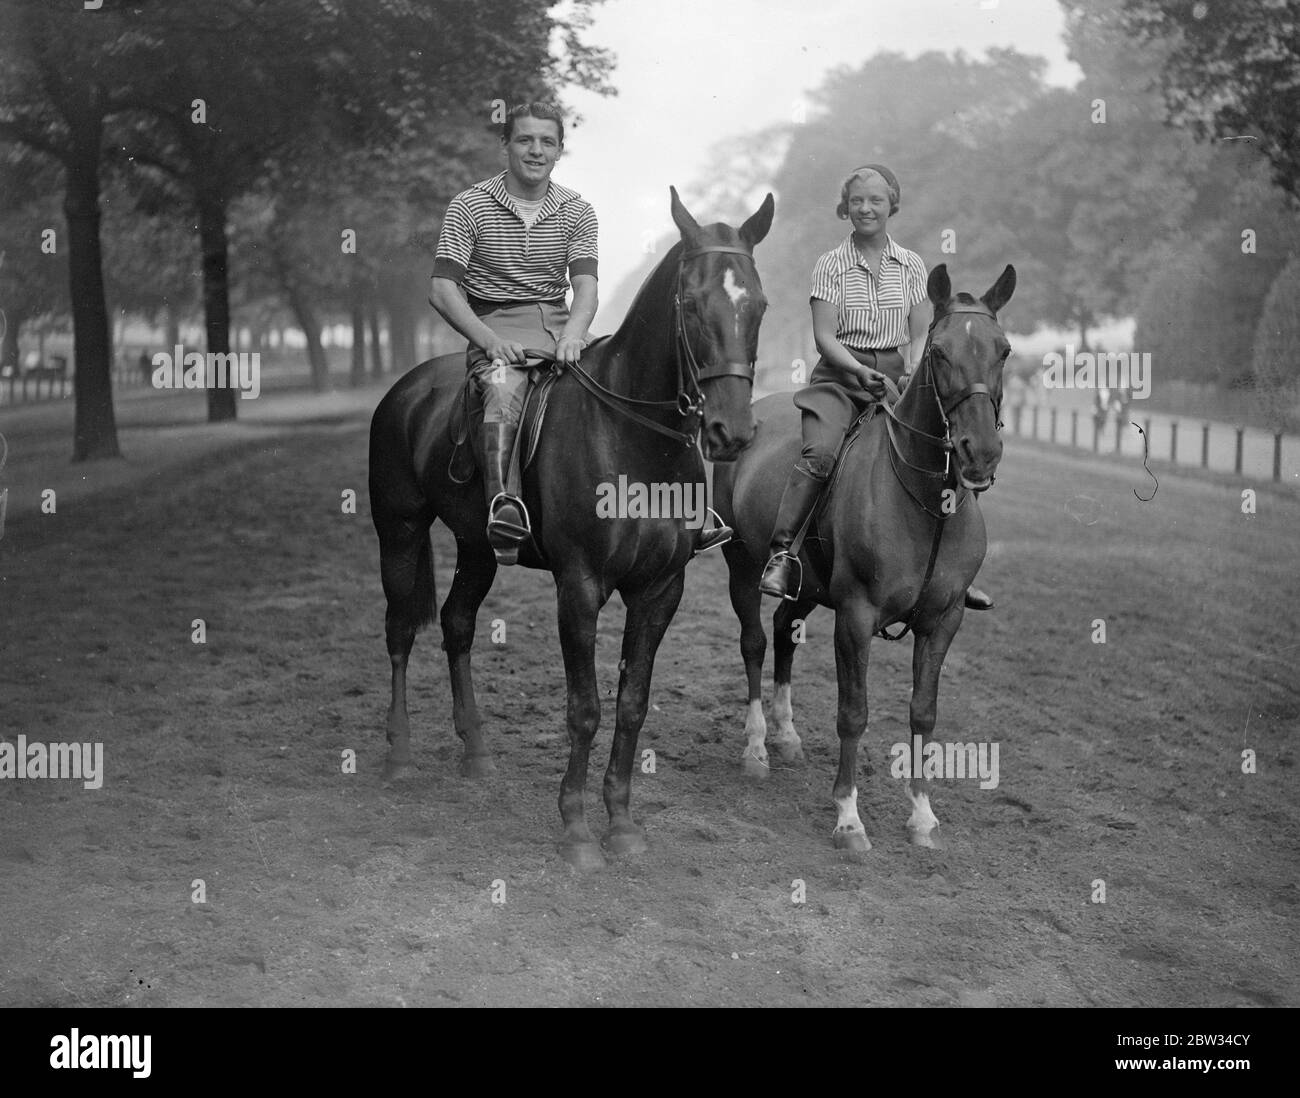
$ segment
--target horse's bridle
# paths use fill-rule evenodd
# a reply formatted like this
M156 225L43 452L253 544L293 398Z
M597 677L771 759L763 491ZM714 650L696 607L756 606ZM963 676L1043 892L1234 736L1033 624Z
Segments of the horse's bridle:
M706 245L683 251L679 262L674 303L679 386L678 409L684 418L699 412L705 401L701 383L725 376L737 376L745 378L752 384L755 377L755 364L725 362L701 368L687 337L683 303L683 276L687 261L708 254L734 254L743 256L753 261L752 251L744 248L724 245Z
M683 306L683 273L687 261L708 254L737 254L753 260L752 251L738 246L720 245L705 245L683 250L679 260L674 298L675 352L678 380L678 394L675 401L649 401L637 399L609 390L576 363L570 368L583 386L596 397L613 409L648 428L689 445L695 445L700 425L705 397L701 383L725 376L740 376L753 383L755 376L755 363L723 363L701 367L687 337ZM690 427L685 431L674 429L638 413L630 406L675 411Z
M934 436L897 418L892 408L886 408L891 422L908 430L933 444L944 453L945 465L942 472L920 469L900 457L910 467L932 475L948 476L950 469L950 456L955 447L951 437L950 415L965 401L979 395L986 396L992 404L997 428L1001 429L1000 400L995 399L988 386L981 382L971 383L945 401L941 398L934 377L934 359L933 337L940 322L952 316L964 313L983 316L996 321L996 315L985 306L957 306L936 315L932 321L927 334L927 340L914 384L932 390L943 428L943 436ZM926 371L926 380L920 376L922 370Z

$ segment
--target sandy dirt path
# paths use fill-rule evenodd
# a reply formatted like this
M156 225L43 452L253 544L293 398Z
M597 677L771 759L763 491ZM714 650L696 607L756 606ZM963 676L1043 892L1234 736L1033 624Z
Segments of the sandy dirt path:
M365 494L367 394L314 408L270 401L236 428L187 428L202 411L162 401L139 413L132 461L41 515L28 490L45 475L75 479L59 423L26 430L9 421L11 514L0 552L0 736L104 744L106 776L98 791L74 781L0 781L0 1005L856 1004L861 1005L1300 1005L1296 748L1300 638L1300 502L1261 486L1257 515L1242 515L1238 488L1164 475L1154 501L1139 463L1117 466L1010 439L996 489L983 497L991 548L980 579L1000 601L995 613L968 616L948 658L940 695L940 736L1000 744L1000 785L942 782L933 799L950 847L939 854L907 845L905 793L889 775L889 746L905 738L911 645L873 646L872 713L859 805L875 849L859 864L833 851L834 677L830 613L813 614L796 666L794 700L808 765L753 784L740 776L744 682L720 556L691 564L686 597L661 651L642 746L655 751L655 774L637 774L632 800L652 851L591 878L575 878L556 853L558 781L566 758L563 681L549 575L504 571L481 612L475 662L498 775L478 784L457 777L445 667L436 631L416 641L411 702L419 778L389 790L380 784L387 685L377 547ZM610 717L623 610L615 599L602 618L597 668ZM451 538L434 528L440 595L452 576ZM597 791L610 737L601 729L590 786ZM37 436L64 458L37 469ZM507 644L488 642L492 620L506 620ZM341 492L358 491L358 514L341 513ZM1242 774L1242 748L1257 751L1257 774ZM207 644L191 644L192 619L205 619ZM1094 618L1106 619L1107 644L1091 643ZM598 796L588 797L594 826L604 825ZM358 773L343 773L345 751L357 752Z

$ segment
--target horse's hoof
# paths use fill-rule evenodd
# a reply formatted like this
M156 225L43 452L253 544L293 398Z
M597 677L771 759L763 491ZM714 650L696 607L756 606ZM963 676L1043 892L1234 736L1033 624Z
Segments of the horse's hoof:
M912 830L911 835L911 844L925 848L942 851L946 849L947 845L936 827L928 831Z
M745 777L760 780L768 778L770 773L770 767L767 762L746 753L742 760L742 773Z
M562 845L561 852L564 859L576 872L581 873L595 872L606 868L607 863L598 845L594 841L582 843L567 843Z
M871 845L865 833L861 832L845 830L836 830L833 834L833 842L836 849L856 853L865 853L871 850Z
M614 855L634 855L644 853L649 849L641 828L633 825L617 830L611 830L603 837L602 845L605 850Z
M490 755L466 755L461 758L459 766L459 772L462 777L471 778L484 778L495 774L496 770L495 763Z

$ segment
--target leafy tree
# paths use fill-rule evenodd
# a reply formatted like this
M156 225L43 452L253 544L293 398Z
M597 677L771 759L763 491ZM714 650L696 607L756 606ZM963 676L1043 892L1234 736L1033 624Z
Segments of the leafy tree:
M1300 0L1215 0L1123 0L1122 27L1139 42L1158 46L1164 54L1158 77L1168 120L1203 139L1252 139L1271 166L1275 184L1300 206L1300 35Z
M132 70L131 23L154 13L159 0L138 0L131 12L110 8L86 11L81 5L48 4L37 0L0 0L0 141L42 154L63 169L63 210L66 220L69 287L75 334L76 375L73 460L118 456L110 370L110 335L104 293L100 230L101 161L107 120L123 108Z
M42 252L42 231L48 228L55 232L55 241L66 238L65 224L57 195L58 169L47 160L17 151L0 161L0 192L9 197L0 213L0 367L19 368L19 338L24 324L50 314L68 311L68 269L66 251Z
M1252 365L1258 402L1276 430L1295 430L1300 419L1300 252L1296 252L1277 276L1264 302L1254 336Z

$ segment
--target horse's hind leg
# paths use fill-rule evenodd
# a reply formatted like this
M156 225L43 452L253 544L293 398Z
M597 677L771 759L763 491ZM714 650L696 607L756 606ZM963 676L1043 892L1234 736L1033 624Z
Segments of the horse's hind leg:
M630 815L630 787L639 734L647 714L649 692L657 650L679 604L684 586L684 571L678 571L661 584L624 595L627 606L614 737L603 789L610 825L602 845L616 854L639 853L646 849L643 832Z
M801 742L794 725L791 697L792 667L797 645L802 642L804 622L817 604L814 600L801 600L797 602L782 601L773 618L775 653L773 716L778 725L772 741L783 762L792 765L801 764L804 760Z
M418 518L414 520L396 519L376 522L381 551L381 577L386 599L385 636L392 672L390 705L388 710L386 732L389 749L384 768L385 778L391 780L415 769L410 750L410 733L406 694L406 672L416 633L433 619L436 596L428 531L432 519Z
M927 636L915 636L913 648L913 689L910 707L910 730L913 737L921 736L923 753L929 743L936 723L938 683L944 659L963 617L963 604L959 602ZM934 849L943 849L944 844L938 833L939 823L931 808L927 791L928 780L913 776L909 781L908 792L912 807L908 827L913 844Z
M729 590L732 607L741 624L740 647L746 671L748 694L745 728L747 743L742 756L742 771L747 777L766 778L769 773L768 757L765 744L767 728L762 706L762 673L767 644L761 613L760 566L752 560L742 545L733 541L723 545L723 552L729 567Z
M464 745L464 753L460 762L460 775L467 777L482 777L493 772L495 767L483 736L473 683L470 663L477 611L492 585L498 565L486 542L478 549L457 538L457 565L454 579L441 612L444 650L447 654L453 699L453 722L456 733Z

